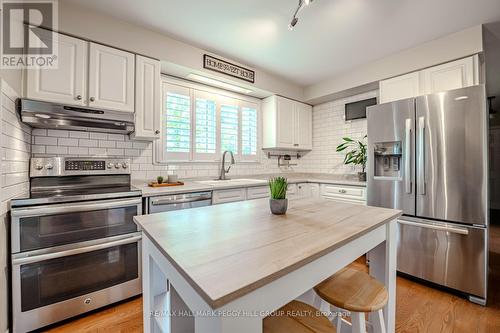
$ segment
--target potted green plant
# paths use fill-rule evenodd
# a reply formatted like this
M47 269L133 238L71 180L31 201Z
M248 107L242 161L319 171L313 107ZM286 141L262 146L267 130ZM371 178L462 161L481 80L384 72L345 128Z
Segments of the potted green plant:
M336 147L336 152L342 152L348 150L345 156L344 160L344 164L348 165L351 164L356 165L360 165L362 169L362 172L358 172L358 177L360 181L366 181L366 171L365 173L367 158L367 145L363 141L367 138L367 134L360 140L355 140L348 137L344 137L342 143Z
M270 208L272 213L276 215L282 215L286 213L288 200L287 202L286 195L288 184L287 179L283 177L276 177L269 180L270 196L271 194L270 201Z
M164 182L164 178L162 176L158 176L157 178L157 182L158 184L162 184Z

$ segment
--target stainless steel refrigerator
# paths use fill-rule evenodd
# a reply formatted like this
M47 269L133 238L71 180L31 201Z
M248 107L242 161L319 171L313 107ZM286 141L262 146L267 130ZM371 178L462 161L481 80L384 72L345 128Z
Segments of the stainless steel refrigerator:
M488 192L488 131L485 87L481 85L369 107L367 111L368 131L368 158L367 181L368 205L400 209L405 213L398 222L398 254L397 267L398 271L463 292L475 303L485 304L487 288Z

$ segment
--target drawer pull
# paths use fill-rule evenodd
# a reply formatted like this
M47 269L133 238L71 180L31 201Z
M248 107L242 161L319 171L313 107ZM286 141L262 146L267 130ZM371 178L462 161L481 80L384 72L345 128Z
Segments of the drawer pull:
M339 189L339 191L337 192L344 194L348 192L344 189Z

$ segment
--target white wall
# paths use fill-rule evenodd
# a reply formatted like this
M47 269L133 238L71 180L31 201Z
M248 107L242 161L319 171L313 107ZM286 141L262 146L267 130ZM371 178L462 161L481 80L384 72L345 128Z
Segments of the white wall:
M180 66L217 76L214 72L203 69L203 54L208 52L164 35L91 10L70 4L59 0L59 31L92 40L162 60ZM260 69L256 68L255 83L247 85L241 80L232 80L236 85L253 87L299 100L303 100L303 88L284 79ZM217 75L226 80L227 76Z
M494 109L500 110L500 22L493 24L485 25L484 32L485 58L486 81L486 85L488 96L498 96L494 101Z
M220 163L172 163L166 166L153 164L153 150L151 142L141 141L132 141L125 135L59 130L33 129L32 148L33 155L38 157L59 155L66 156L105 156L130 158L132 162L131 168L133 179L142 180L151 180L160 175L165 176L173 173L178 174L180 178L217 177L220 169ZM351 174L361 170L350 166L343 165L344 154L335 152L336 146L342 142L342 137L348 136L358 139L362 138L366 133L366 119L356 120L349 122L343 120L345 103L347 103L379 96L377 89L369 92L335 100L330 102L315 106L313 110L313 150L309 152L300 160L292 160L298 165L290 168L278 168L276 159L268 159L265 153L259 150L259 163L238 163L231 168L230 175L238 176L262 174L274 174L284 172L291 172L300 173L305 172L341 174Z
M60 156L102 156L130 158L132 162L131 167L133 179L144 180L152 180L160 175L164 176L174 173L183 178L209 177L214 178L219 176L220 164L215 162L207 163L172 163L168 165L153 165L153 143L145 141L132 141L126 135L58 130L33 129L32 148L33 155L38 157L59 155ZM259 151L259 163L238 163L231 168L229 176L236 175L267 174L281 172L277 167L277 160L269 160L262 151Z
M313 111L313 150L304 157L300 163L300 167L295 170L305 172L340 174L350 174L362 171L360 167L347 166L343 164L344 154L336 152L336 147L342 142L342 138L347 136L356 139L361 139L366 135L367 129L367 123L366 119L362 119L345 122L343 118L344 116L345 104L356 101L376 97L378 97L378 90L373 90L369 92L335 100L322 104L314 106Z
M7 273L8 275L9 270L7 266L9 253L7 245L10 219L8 212L10 199L21 193L25 193L29 189L28 177L30 150L31 128L21 123L15 109L15 100L20 94L9 86L6 81L2 79L0 83L1 87L1 105L0 122L1 124L0 155L2 159L1 165L0 192L0 244L3 244L0 248L0 332L5 332L8 328L8 294L9 290ZM20 77L12 76L10 78L12 82L20 82Z
M342 75L339 75L328 80L306 87L304 94L305 100L310 103L315 104L330 100L337 94L342 91L362 86L368 85L374 82L433 66L471 55L483 52L482 27L483 26L479 25L417 46L393 55L384 58L378 61L351 69Z

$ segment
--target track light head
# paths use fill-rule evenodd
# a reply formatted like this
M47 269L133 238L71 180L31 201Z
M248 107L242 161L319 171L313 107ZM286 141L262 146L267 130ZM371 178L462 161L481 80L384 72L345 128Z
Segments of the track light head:
M289 25L288 26L289 30L293 30L298 21L298 18L297 17L293 17Z

